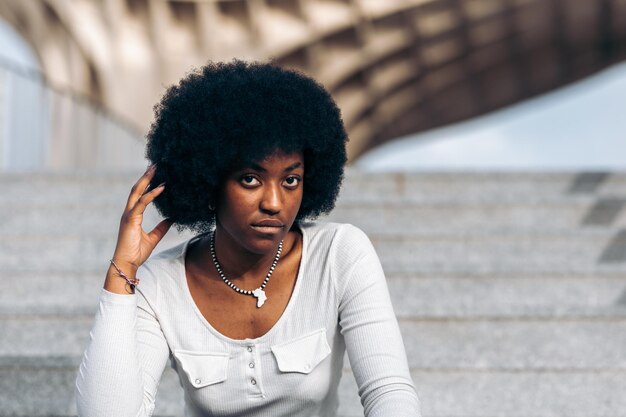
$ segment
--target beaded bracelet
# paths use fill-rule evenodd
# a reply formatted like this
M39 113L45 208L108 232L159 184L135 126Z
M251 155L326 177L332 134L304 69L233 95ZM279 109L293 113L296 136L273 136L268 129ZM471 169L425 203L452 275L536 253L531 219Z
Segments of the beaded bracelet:
M110 262L114 267L119 275L124 279L126 280L132 291L134 291L135 287L138 285L140 280L137 278L130 278L123 272L121 270L111 258Z

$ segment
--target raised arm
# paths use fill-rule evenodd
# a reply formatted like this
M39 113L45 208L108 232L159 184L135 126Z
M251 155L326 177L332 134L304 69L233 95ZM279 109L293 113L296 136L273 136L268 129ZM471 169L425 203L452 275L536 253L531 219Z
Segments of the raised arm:
M145 208L165 187L158 187L144 194L156 169L152 168L147 171L133 187L121 220L117 245L113 258L117 266L110 266L100 297L99 306L90 335L90 342L83 356L76 382L76 399L78 415L88 417L131 417L150 416L154 409L155 396L161 375L169 357L169 349L151 303L156 302L158 288L156 280L152 277L139 284L136 295L134 285L136 274L142 275L140 268L172 224L168 221L160 222L151 233L145 233L141 226ZM118 274L118 267L127 279Z
M339 308L341 333L344 337L349 358L359 390L366 417L420 417L419 401L410 375L404 347L398 325L391 303L383 271L373 246L365 234L354 226L349 226L343 240L346 249L338 253L349 266L346 271Z

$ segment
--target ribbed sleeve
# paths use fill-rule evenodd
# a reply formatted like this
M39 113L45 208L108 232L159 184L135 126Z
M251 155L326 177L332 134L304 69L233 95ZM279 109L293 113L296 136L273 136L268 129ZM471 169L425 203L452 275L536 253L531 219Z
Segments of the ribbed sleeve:
M151 416L154 409L155 397L159 381L169 356L169 350L157 320L147 300L141 293L132 295L115 294L103 289L100 296L99 305L94 324L90 333L90 342L83 356L76 382L76 396L78 415L88 417L136 417Z
M344 337L349 360L355 376L366 417L413 417L420 416L419 401L411 379L401 336L391 303L383 271L372 244L362 231L352 226L345 226L343 232L348 235L339 241L350 244L336 249L336 264L350 265L342 277L337 277L338 281L343 283L343 290L339 305L339 321L341 332Z

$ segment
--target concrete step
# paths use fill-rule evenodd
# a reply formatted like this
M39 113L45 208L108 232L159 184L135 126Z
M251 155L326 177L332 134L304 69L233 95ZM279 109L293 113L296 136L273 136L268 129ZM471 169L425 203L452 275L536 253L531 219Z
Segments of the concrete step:
M337 207L329 220L354 223L370 234L388 276L388 284L425 415L446 417L613 416L626 417L626 399L622 393L626 382L626 286L626 173L553 173L363 174L349 170ZM87 341L108 261L114 247L121 210L140 172L109 177L48 175L0 176L0 349L0 416L75 416L73 389L77 366ZM182 416L182 393L173 371L167 369L160 387L155 416ZM342 417L363 416L354 381L347 367L340 389ZM157 252L191 237L170 232ZM155 209L148 210L146 229L159 221Z
M393 274L388 276L388 286L396 315L404 319L424 318L459 319L500 318L504 319L575 318L626 317L626 276L623 272L611 273L596 272L588 274L563 274L555 273L533 274L440 274L436 273L414 274Z
M591 195L600 196L626 196L626 173L608 173L592 174L573 172L551 173L482 173L478 172L448 173L364 173L348 169L340 197L340 201L378 201L382 199L389 201L437 202L463 201L528 202L561 199L565 196L572 199ZM143 172L130 174L112 175L103 176L83 174L72 175L54 174L0 174L0 187L3 191L0 204L22 204L26 201L32 204L53 204L71 201L88 201L95 203L125 201L132 186Z
M553 371L549 370L533 371L474 371L462 369L447 371L436 371L413 369L411 373L421 401L423 416L455 417L480 416L492 417L501 416L529 416L546 417L565 415L573 417L601 417L623 416L626 409L626 398L623 394L623 388L626 384L626 373L601 370L583 371L575 370ZM59 367L47 369L0 368L0 402L3 406L3 414L15 417L32 416L75 416L73 389L76 373L74 368ZM157 396L155 415L182 417L182 396L177 377L169 368L164 374ZM339 417L363 417L363 412L358 399L356 382L350 374L344 374L339 388L340 402Z
M401 318L408 319L443 318L447 319L466 318L573 318L626 317L626 275L622 272L604 272L572 274L562 274L554 272L539 274L486 274L470 273L448 274L433 273L387 274L387 281L396 314ZM98 299L104 280L104 271L93 273L46 273L16 272L8 279L0 279L0 317L15 316L26 316L31 317L93 315L97 307Z
M501 232L535 231L539 232L567 230L583 227L626 228L626 198L602 200L586 197L586 201L560 201L528 203L488 203L484 202L434 203L396 203L383 201L373 202L366 205L358 202L339 203L333 212L320 220L355 224L368 233L396 235L433 235L474 230ZM40 205L25 204L19 205L0 205L0 236L6 238L14 236L75 235L87 235L110 236L117 233L124 201L121 199L113 204L88 204L72 203ZM160 219L156 210L151 207L146 213L144 225L146 230L157 224Z
M399 320L410 366L414 368L438 370L471 369L498 370L536 370L609 369L626 371L626 317L565 319L507 319L503 318L487 319L477 319ZM87 345L94 316L78 316L74 317L6 317L0 318L0 333L6 336L0 342L0 357L74 357L76 366Z
M426 238L397 236L393 237L370 235L386 273L407 272L453 272L470 271L488 273L508 272L535 273L544 271L577 272L610 271L626 271L626 246L622 232L613 234L600 230L579 230L571 233L546 233L542 235L535 233L522 234L486 233L479 231L467 235L459 234Z
M85 235L49 236L15 236L8 239L0 240L0 263L4 275L19 271L44 272L99 272L106 271L116 246L117 230L105 237ZM171 230L159 244L155 250L159 252L175 245L189 238L188 234L177 234L175 230Z
M445 173L441 172L431 173L367 173L351 171L347 177L340 198L344 200L373 201L385 198L424 202L467 201L541 201L560 198L564 195L573 198L585 195L626 195L626 173L546 172L541 173L519 172L455 172Z
M357 202L340 204L323 220L341 223L351 223L361 228L367 233L393 235L428 236L475 231L501 233L536 232L555 232L580 228L626 228L626 198L609 200L541 202L533 203L487 203L483 202L451 203L405 204L378 202L365 205Z
M573 320L567 319L526 319L522 320L499 318L491 320L469 319L460 321L447 319L399 321L409 362L411 368L428 369L437 371L461 369L490 371L494 370L526 372L531 371L603 370L626 371L626 318Z
M78 366L62 357L56 358L31 358L27 360L14 358L10 365L0 363L0 403L3 415L17 417L30 416L34 417L69 416L77 416L74 392L75 382L78 370ZM184 402L182 392L178 378L174 371L168 368L165 372L157 393L157 401L154 416L170 416L183 417L183 406Z
M70 317L64 316L26 317L4 317L0 319L0 333L4 335L0 343L0 355L13 357L22 356L48 356L52 357L67 356L80 357L87 346L89 338L89 331L93 324L94 316L81 315Z
M87 202L94 204L120 202L122 209L132 187L142 173L135 175L98 175L76 174L0 174L0 186L3 191L0 204L4 206L31 204L40 205L49 205Z
M626 251L623 237L608 230L585 229L570 232L499 234L480 231L430 237L369 235L387 273L436 271L443 272L473 271L488 272L512 271L525 272L555 271L570 272L588 272L596 270L626 270ZM85 236L33 237L18 236L0 241L0 262L6 274L17 271L39 271L56 272L76 270L85 271L105 271L115 247L115 235L109 238ZM157 251L168 248L167 242L162 242ZM613 257L605 257L608 252Z
M478 416L486 417L507 416L517 417L528 416L546 417L559 416L577 417L624 416L626 408L626 396L622 395L626 380L626 373L611 371L538 371L534 372L482 371L470 372L463 370L444 372L434 372L414 370L412 373L422 405L423 415L455 417ZM348 392L352 392L355 388L346 387ZM349 413L350 417L360 415Z

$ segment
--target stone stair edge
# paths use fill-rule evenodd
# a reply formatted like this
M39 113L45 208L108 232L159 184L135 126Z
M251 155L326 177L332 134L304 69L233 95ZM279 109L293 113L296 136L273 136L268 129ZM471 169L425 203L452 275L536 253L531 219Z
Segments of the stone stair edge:
M444 276L457 276L470 273L482 276L504 275L511 276L518 273L527 276L543 276L553 274L561 275L565 277L569 275L575 275L588 278L598 275L613 275L626 276L626 264L622 263L604 264L593 267L574 267L564 268L557 270L549 266L540 268L536 267L529 269L521 269L509 266L490 266L487 268L471 268L466 265L450 268L435 267L431 265L427 265L414 271L408 271L405 269L393 269L383 264L386 276L394 275L407 276L414 273L423 276L427 275ZM19 274L40 274L46 273L62 275L71 273L77 269L71 269L64 267L56 267L44 269L30 268L3 268L0 276ZM81 274L102 274L102 280L106 271L107 265L105 260L103 266L89 266L80 268ZM464 278L457 278L461 280Z
M607 322L626 321L626 307L614 307L616 308L583 313L579 311L552 313L530 311L526 314L514 313L507 314L501 313L491 315L483 314L473 314L466 311L458 314L436 314L406 315L401 313L395 314L399 323L445 322L466 323L472 322L477 323L495 323L538 322L542 323L553 322L557 323L572 322L580 323L585 322ZM10 309L0 309L0 322L9 320L34 321L42 321L61 320L69 322L93 322L97 308L97 298L92 306L82 306L73 309L69 307L65 308L61 307L47 309L32 309L21 311L10 311Z
M417 271L413 272L399 271L386 272L385 277L389 280L406 280L437 279L462 280L480 279L491 280L526 279L530 280L553 279L607 279L626 280L626 274L621 271L600 269L596 271L577 271L547 270L536 273L525 271L481 271L477 270L457 271ZM106 268L102 270L58 270L47 272L45 274L54 277L73 278L85 277L85 279L104 279ZM30 270L2 270L14 278L19 279L35 279L43 275L44 273Z
M545 239L577 238L588 239L613 237L616 231L625 230L620 226L582 226L573 230L569 229L553 230L518 229L519 230L508 229L501 231L477 231L471 230L466 232L454 231L427 232L422 235L418 234L406 234L374 232L364 231L371 241L392 242L410 242L424 240L428 241L433 240L465 241L472 240L504 238L526 239L530 238ZM8 235L12 237L13 241L17 240L28 241L39 240L43 241L54 240L74 241L78 240L85 241L91 240L100 242L105 241L114 241L117 237L117 230L113 230L111 233L89 236L85 233L67 233L50 236L46 235L26 235L22 234ZM182 237L165 235L177 243L180 237L180 244L189 237Z
M395 210L400 209L405 210L418 209L423 210L444 208L449 209L509 209L513 208L522 209L550 209L555 208L576 209L585 208L596 203L600 200L612 198L626 200L626 194L619 196L580 194L582 195L563 195L557 196L553 199L537 200L514 200L502 199L496 196L482 200L460 198L456 200L421 200L402 197L395 197L391 199L373 199L363 198L362 200L357 197L346 199L338 199L335 208L327 216L331 216L335 210L350 210L354 209L367 210L379 210L384 209ZM101 202L87 201L83 202L63 200L54 202L52 209L49 202L41 201L29 202L22 199L16 202L0 199L0 209L35 209L58 210L72 208L98 209L102 211L123 209L125 195L119 198L107 200ZM316 219L320 221L327 221L327 217L326 216Z
M547 367L543 366L534 368L506 367L446 367L434 366L430 367L418 366L409 367L411 374L422 373L452 374L456 373L505 374L609 374L617 373L626 375L626 367L615 368L599 367ZM4 371L10 370L35 371L47 371L51 372L58 371L77 371L82 359L82 355L49 356L37 355L0 355L0 374ZM343 375L351 375L352 371L348 362L344 362ZM163 371L172 372L169 362Z
M353 176L376 177L430 177L434 176L449 177L460 177L464 178L471 176L479 178L490 177L509 178L519 176L525 176L535 178L552 178L577 176L581 175L594 176L623 176L626 180L626 170L584 170L571 169L535 170L474 169L460 170L404 170L370 171L347 165L344 170L346 178ZM40 171L18 172L0 172L0 180L7 178L73 178L80 179L103 178L127 178L143 174L144 169L127 169L122 171L87 171L83 170L67 171Z
M534 311L530 308L525 312L505 312L499 311L491 314L481 313L474 313L466 309L457 313L444 312L424 313L414 313L410 315L403 313L396 313L396 317L399 323L426 323L435 322L448 323L452 322L459 323L510 322L535 322L539 323L554 322L564 323L569 322L581 323L586 322L613 322L626 320L626 308L620 307L613 307L600 310L588 311L573 308L569 310L559 311ZM60 320L92 322L97 309L97 298L92 305L75 307L33 308L18 310L12 308L0 309L0 322L12 320L31 321L41 321Z

